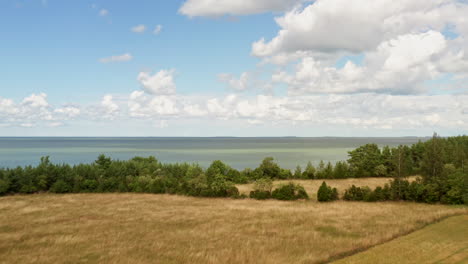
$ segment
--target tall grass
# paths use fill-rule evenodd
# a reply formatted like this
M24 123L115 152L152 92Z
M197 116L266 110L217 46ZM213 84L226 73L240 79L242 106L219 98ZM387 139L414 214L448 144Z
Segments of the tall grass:
M467 213L466 208L455 208L446 206L408 203L370 203L336 202L323 204L307 201L291 202L219 199L208 199L163 195L137 194L76 194L58 195L45 194L41 195L0 197L0 263L321 263L341 254L380 243L450 215Z

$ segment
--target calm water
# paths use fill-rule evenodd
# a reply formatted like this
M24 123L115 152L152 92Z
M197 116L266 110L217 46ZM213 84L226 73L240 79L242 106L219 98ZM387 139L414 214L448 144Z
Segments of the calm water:
M297 165L304 166L309 160L316 164L321 160L334 162L347 159L347 152L361 145L368 143L375 143L381 146L387 145L394 146L401 144L412 144L425 138L406 137L408 138L0 138L0 167L11 167L38 164L41 156L50 156L52 163L68 163L72 164L93 162L100 153L108 155L115 159L128 159L135 156L154 156L163 162L183 162L198 163L205 167L215 160L219 159L238 169L257 167L264 157L271 156L275 158L281 166L292 169Z

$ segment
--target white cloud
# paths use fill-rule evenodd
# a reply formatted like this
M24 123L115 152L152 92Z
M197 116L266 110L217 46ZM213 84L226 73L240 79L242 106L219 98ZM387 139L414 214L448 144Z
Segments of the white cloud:
M47 95L43 92L38 94L31 94L30 96L26 97L18 103L15 103L12 99L0 98L0 123L6 123L10 126L30 127L34 127L39 124L62 123L65 121L74 119L80 116L81 112L79 108L71 105L58 108L56 108L47 101Z
M357 94L300 96L272 96L258 95L253 97L230 94L223 97L199 98L191 96L155 96L146 94L141 91L135 91L130 95L128 103L128 111L131 117L156 121L161 120L211 120L227 120L252 124L274 124L286 126L300 124L321 127L325 126L338 128L344 126L350 129L393 129L401 131L411 129L468 129L468 117L462 110L468 95L436 95L432 96L422 95L399 96L368 93Z
M48 102L47 101L47 96L45 93L41 93L37 95L36 94L32 94L32 95L23 99L22 103L24 106L28 106L34 108L44 108L49 106Z
M151 94L167 95L176 93L176 86L174 82L174 78L175 70L162 70L153 75L147 72L140 72L137 79L145 90L147 92Z
M218 79L222 82L226 83L232 90L239 91L244 91L248 89L248 87L250 79L249 73L245 72L240 75L240 78L235 78L233 75L224 73L218 75Z
M131 28L131 31L135 33L144 33L146 30L146 26L142 24L138 25L134 27Z
M105 95L102 100L101 103L102 108L104 113L104 117L109 119L113 119L118 113L119 111L119 107L113 100L113 96L111 95Z
M99 61L102 63L122 62L126 62L129 61L133 59L133 57L131 54L127 53L124 53L126 54L111 56L112 57L101 58Z
M74 118L80 115L81 113L81 112L80 108L73 106L63 106L65 107L55 109L54 112L55 113L63 115L64 117L68 119L70 118Z
M156 118L171 116L175 116L179 113L179 109L178 105L177 98L173 96L149 96L145 94L141 91L134 91L130 96L128 101L129 113L131 117L150 118Z
M106 9L102 9L99 11L99 15L101 16L105 16L109 15L109 11Z
M191 17L201 16L210 17L214 17L226 15L245 15L272 12L277 12L289 10L303 1L304 0L254 0L256 1L248 0L234 0L236 1L228 0L187 0L179 10L180 13Z
M466 23L463 18L468 10L466 6L455 0L434 0L430 1L422 0L379 0L375 1L359 0L350 1L346 0L318 0L303 9L296 9L275 20L281 28L276 37L269 41L262 39L252 44L252 54L260 57L271 56L284 53L293 53L299 51L334 52L342 50L357 53L375 49L382 42L396 37L403 34L418 33L429 29L441 31L448 25L455 24L457 29L460 24Z
M163 28L163 27L162 25L158 25L154 28L153 33L153 34L157 35L160 34Z
M382 43L373 51L367 53L362 66L357 65L350 61L345 64L343 68L336 68L312 57L305 57L297 65L293 74L283 71L275 73L271 79L275 82L282 82L288 84L290 94L329 93L348 93L371 92L405 94L420 93L425 91L424 83L429 80L436 79L441 73L438 66L439 62L438 58L446 52L447 42L439 32L429 31L425 33L403 35Z
M124 123L130 120L142 120L147 122L149 128L154 124L161 127L180 121L186 124L190 121L229 126L233 124L241 124L283 128L298 125L309 127L327 128L335 131L345 128L351 130L368 129L372 131L393 129L392 131L442 131L463 131L468 129L468 118L466 106L468 95L412 95L406 96L369 93L332 95L272 96L260 95L254 96L248 95L230 94L220 97L203 97L184 95L154 95L139 91L135 91L127 97L106 94L97 106L88 106L68 105L56 108L39 98L47 98L40 95L30 96L17 103L10 99L0 98L0 123L4 127L52 127L66 125L72 127L74 123L83 119L95 122L105 119L113 120L112 122Z

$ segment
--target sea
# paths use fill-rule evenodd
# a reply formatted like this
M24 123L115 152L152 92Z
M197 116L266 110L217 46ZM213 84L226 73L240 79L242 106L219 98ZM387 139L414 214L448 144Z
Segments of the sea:
M284 168L293 169L298 165L304 167L309 161L317 165L321 160L333 163L348 159L348 152L362 145L369 143L375 143L381 147L386 146L410 145L419 141L424 141L429 138L407 137L358 137L354 138L342 137L255 137L250 138L242 137L214 137L210 138L168 137L133 138L129 137L120 138L60 137L0 137L0 167L9 168L20 166L37 165L43 156L49 156L53 163L65 163L69 164L92 163L100 154L104 154L114 159L126 160L136 156L148 157L153 156L163 163L179 163L183 162L196 163L206 168L215 160L220 160L237 169L256 168L265 157L272 157Z

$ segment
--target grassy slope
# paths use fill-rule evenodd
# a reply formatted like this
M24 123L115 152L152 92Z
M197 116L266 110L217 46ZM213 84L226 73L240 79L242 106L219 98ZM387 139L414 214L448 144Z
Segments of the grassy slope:
M466 208L454 208L445 206L408 203L366 203L340 202L321 204L309 201L290 202L218 199L203 199L177 196L140 194L80 194L58 195L45 194L39 195L0 197L0 263L292 263L320 263L341 254L370 247L422 227L439 219L456 214L468 213Z
M339 264L370 263L387 263L391 264L396 263L406 264L413 263L468 263L468 215L455 216L417 231L406 236L401 237L389 242L375 247L369 250L341 260L333 263Z

